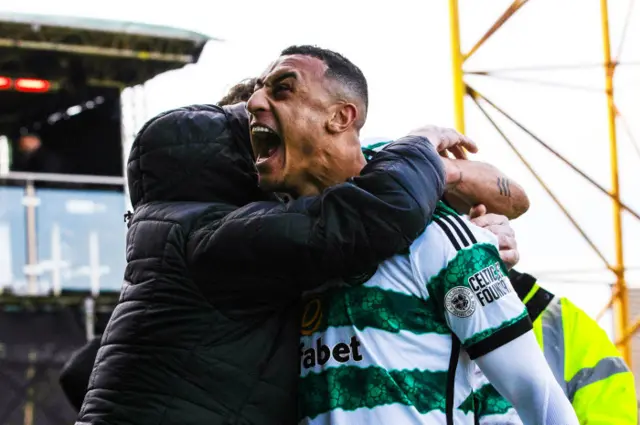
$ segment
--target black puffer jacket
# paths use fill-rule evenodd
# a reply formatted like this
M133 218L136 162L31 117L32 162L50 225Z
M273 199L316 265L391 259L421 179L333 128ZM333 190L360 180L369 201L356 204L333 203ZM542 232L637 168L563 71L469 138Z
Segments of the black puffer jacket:
M365 167L361 176L325 191L321 196L301 199L286 204L270 201L259 191L249 143L246 116L242 105L223 110L210 106L195 106L171 111L153 119L141 130L134 143L128 165L129 188L135 210L127 236L127 266L120 300L104 333L78 421L83 424L167 424L200 425L235 424L286 425L295 423L299 324L298 299L301 292L329 278L366 271L380 261L408 247L426 225L443 189L443 171L438 157L425 139L410 138L392 144Z

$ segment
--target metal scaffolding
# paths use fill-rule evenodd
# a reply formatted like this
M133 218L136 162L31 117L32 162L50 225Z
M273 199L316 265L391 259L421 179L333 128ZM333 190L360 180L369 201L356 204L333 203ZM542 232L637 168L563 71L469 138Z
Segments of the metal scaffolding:
M461 48L458 0L449 0L454 104L456 129L461 132L465 132L465 119L464 98L468 95L474 103L525 166L533 175L543 188L612 274L615 280L610 301L604 307L597 319L612 307L614 311L614 323L616 342L627 364L631 366L631 337L640 327L640 318L629 324L628 293L625 277L624 253L621 216L623 209L640 221L640 215L620 200L617 134L617 120L626 130L626 125L615 103L614 90L614 76L616 68L620 66L619 53L613 58L611 51L609 24L609 12L607 0L600 0L600 11L604 61L600 64L586 66L602 66L604 71L611 164L611 191L605 188L559 153L492 101L465 82L464 75L497 76L491 71L465 71L464 66L466 61L519 10L530 0L515 0L466 54ZM613 203L613 227L615 242L615 263L610 263L601 251L536 171L530 163L512 142L488 112L487 106L514 124L579 175L591 185L609 197ZM573 68L565 66L539 67L540 70ZM624 25L622 46L629 20ZM627 15L630 15L633 3L631 1ZM548 85L556 84L536 81ZM522 82L533 82L531 79ZM512 77L511 81L519 81Z

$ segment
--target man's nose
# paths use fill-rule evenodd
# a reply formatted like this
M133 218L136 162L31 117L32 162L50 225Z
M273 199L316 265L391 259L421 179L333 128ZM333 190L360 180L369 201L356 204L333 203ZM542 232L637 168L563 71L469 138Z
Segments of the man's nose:
M249 99L247 103L247 108L250 114L255 116L261 112L268 110L269 106L266 99L265 90L266 89L262 88L255 91Z

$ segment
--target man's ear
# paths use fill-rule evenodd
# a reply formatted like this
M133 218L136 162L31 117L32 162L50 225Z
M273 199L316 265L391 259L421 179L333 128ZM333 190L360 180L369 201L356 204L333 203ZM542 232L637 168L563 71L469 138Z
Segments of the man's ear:
M332 107L333 110L327 123L327 131L334 134L341 133L348 130L354 125L358 118L358 109L353 103L342 102L337 104Z

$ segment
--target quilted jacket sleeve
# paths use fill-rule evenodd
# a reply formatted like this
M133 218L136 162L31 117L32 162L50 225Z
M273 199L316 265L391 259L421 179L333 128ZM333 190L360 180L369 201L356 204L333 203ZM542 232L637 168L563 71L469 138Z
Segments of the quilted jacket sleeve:
M192 238L191 258L196 262L225 267L238 267L255 269L267 274L284 272L293 276L305 276L304 282L310 287L328 279L363 272L385 259L405 250L425 228L444 189L444 173L441 161L431 144L422 137L406 137L390 144L370 161L357 178L327 189L318 197L306 197L284 204L269 202L252 203L235 211L213 225L200 229Z
M96 337L74 352L72 356L62 368L59 379L60 384L67 398L77 411L80 411L83 400L86 393L87 386L97 353L100 347L101 337Z

